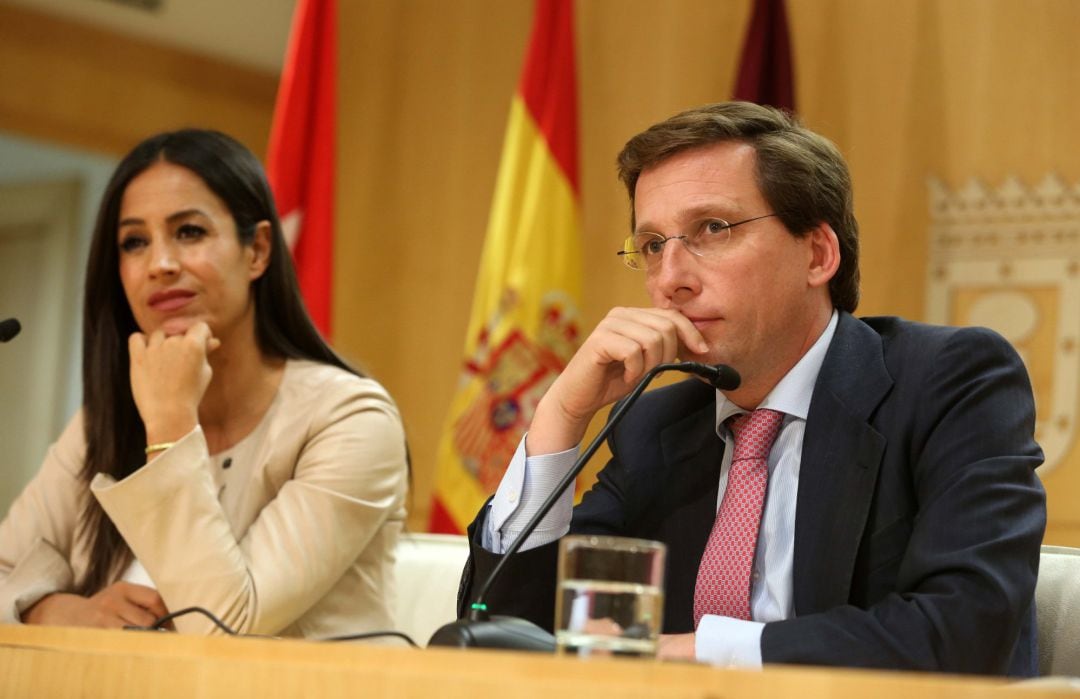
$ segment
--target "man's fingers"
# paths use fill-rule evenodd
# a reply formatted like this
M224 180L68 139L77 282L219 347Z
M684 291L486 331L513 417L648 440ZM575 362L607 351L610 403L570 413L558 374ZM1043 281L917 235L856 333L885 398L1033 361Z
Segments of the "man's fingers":
M613 331L641 341L650 351L651 356L646 361L652 364L674 360L680 353L680 345L692 353L702 354L708 351L709 347L704 337L691 320L680 312L672 309L614 308L598 327L605 326Z
M650 313L666 319L674 324L678 337L686 348L695 353L702 354L710 350L707 341L698 329L689 318L679 311L671 309L645 309Z
M623 367L623 378L627 383L631 382L645 371L646 359L642 345L634 339L614 332L605 331L598 341L600 345L598 352L601 359L613 363L621 363Z
M689 318L679 311L672 309L642 308L614 308L609 314L609 318L619 318L659 328L673 328L675 338L691 351L697 353L705 353L709 348L705 338Z
M615 318L605 321L604 336L610 342L615 342L618 338L618 347L624 355L628 355L636 349L636 353L640 359L640 367L635 362L634 367L640 369L636 376L660 363L674 359L677 351L677 338L672 326L660 327ZM632 345L627 345L625 341L629 341Z

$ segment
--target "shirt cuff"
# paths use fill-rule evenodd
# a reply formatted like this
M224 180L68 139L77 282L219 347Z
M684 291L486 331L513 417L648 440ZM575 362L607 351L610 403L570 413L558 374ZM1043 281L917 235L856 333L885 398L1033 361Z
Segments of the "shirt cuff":
M44 597L52 593L72 590L74 583L74 574L66 558L44 539L39 539L0 583L0 623L9 624L20 623L22 614Z
M112 490L137 489L140 482L151 478L146 475L158 471L168 471L177 469L176 464L184 464L199 463L209 455L201 427L197 424L196 427L168 448L161 452L156 459L146 461L143 466L119 481L109 474L97 473L91 481L90 488L99 501ZM103 506L107 507L103 501Z
M553 454L527 457L525 446L527 434L520 442L491 501L482 542L484 548L494 553L503 553L514 541L527 522L531 519L558 483L572 469L577 457L577 447ZM573 489L568 489L524 543L521 550L535 548L559 539L568 532L573 508Z
M695 636L695 655L697 660L719 666L749 669L760 669L762 665L760 642L764 623L714 615L704 615L699 623Z
M119 481L107 474L97 473L91 481L90 489L106 513L114 522L137 557L141 558L144 564L150 564L149 558L142 558L133 540L125 533L125 529L134 530L144 516L159 509L163 502L175 498L180 487L192 481L207 489L216 501L217 493L212 474L207 468L208 450L201 427L197 427L159 455Z

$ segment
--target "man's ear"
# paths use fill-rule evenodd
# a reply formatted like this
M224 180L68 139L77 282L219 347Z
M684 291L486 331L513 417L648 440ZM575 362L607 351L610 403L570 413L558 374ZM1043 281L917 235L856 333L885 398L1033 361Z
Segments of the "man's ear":
M840 265L841 257L838 236L828 223L821 222L807 234L809 241L811 255L808 273L808 284L812 287L825 287L835 275Z
M269 221L263 220L256 224L252 241L249 247L252 253L249 263L249 278L253 281L262 276L269 264L273 250L272 245L271 225Z

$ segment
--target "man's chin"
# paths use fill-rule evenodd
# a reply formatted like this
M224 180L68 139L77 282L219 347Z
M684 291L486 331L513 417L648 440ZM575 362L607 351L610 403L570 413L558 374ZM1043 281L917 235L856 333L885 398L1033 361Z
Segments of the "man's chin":
M678 357L680 361L695 362L709 365L724 364L729 364L725 360L720 352L710 349L709 351L700 354L688 351L687 348L680 345Z

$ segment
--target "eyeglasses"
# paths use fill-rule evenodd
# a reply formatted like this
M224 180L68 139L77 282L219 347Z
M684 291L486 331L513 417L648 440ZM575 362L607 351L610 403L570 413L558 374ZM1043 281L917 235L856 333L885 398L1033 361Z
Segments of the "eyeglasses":
M663 256L663 248L666 243L673 240L680 240L689 252L699 257L714 257L721 254L730 238L730 232L732 228L754 221L779 215L774 212L732 223L718 218L703 219L694 231L686 235L668 237L655 232L641 232L630 235L624 242L623 249L617 253L628 268L635 270L648 270L659 264Z

